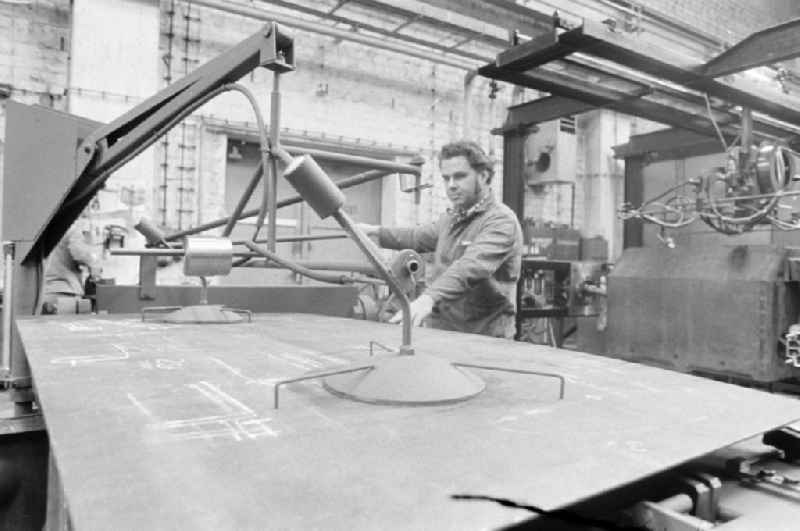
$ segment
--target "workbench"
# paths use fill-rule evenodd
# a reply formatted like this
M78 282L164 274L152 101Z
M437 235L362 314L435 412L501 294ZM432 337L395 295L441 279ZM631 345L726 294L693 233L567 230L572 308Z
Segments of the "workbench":
M565 398L560 401L558 380L539 376L472 370L487 382L485 392L466 402L434 407L378 406L342 399L328 393L317 380L280 387L280 409L274 409L273 390L277 381L369 358L371 340L396 348L400 339L399 326L305 314L259 314L250 323L223 325L167 325L142 321L138 316L66 316L21 318L17 322L50 439L52 457L75 530L241 529L421 529L454 530L495 528L531 517L532 513L484 501L457 501L451 495L468 494L508 498L550 511L650 475L800 418L800 402L794 399L637 364L538 345L428 329L414 330L416 350L457 361L557 373L566 379ZM374 356L393 355L377 348Z

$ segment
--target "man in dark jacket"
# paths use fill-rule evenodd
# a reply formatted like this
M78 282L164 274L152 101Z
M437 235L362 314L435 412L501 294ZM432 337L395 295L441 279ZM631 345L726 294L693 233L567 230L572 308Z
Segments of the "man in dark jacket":
M515 335L516 286L520 271L522 250L522 231L516 216L510 208L495 199L490 185L493 174L490 161L478 144L467 140L444 145L439 154L441 175L452 207L435 222L411 228L395 228L367 225L359 225L369 236L376 236L380 247L392 249L413 249L419 252L434 252L433 280L423 293L411 303L412 323L418 326L426 317L432 327L509 338ZM398 314L389 322L400 322L402 315Z
M59 313L59 308L70 308L70 313L74 313L78 300L84 296L84 268L90 278L99 278L102 272L100 251L92 242L90 226L87 218L81 217L75 222L48 257L45 269L45 280L43 314Z

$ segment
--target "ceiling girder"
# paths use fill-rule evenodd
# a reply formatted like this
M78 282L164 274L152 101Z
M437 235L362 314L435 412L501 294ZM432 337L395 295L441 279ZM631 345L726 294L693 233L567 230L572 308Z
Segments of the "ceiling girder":
M709 61L703 66L703 75L707 77L720 77L752 68L790 59L800 56L800 17L782 24L754 33Z
M763 87L754 88L752 83L742 79L719 81L702 75L703 65L684 57L670 56L670 52L650 45L645 41L611 30L604 25L587 21L581 26L561 33L541 36L500 53L495 62L478 70L482 75L608 108L704 134L717 135L708 115L704 94L724 101L730 105L722 110L717 104L712 110L718 125L729 133L737 131L740 117L731 107L739 105L772 118L760 118L755 132L763 138L795 138L800 126L800 109L795 98L790 98L777 90L766 93ZM628 77L618 67L603 69L602 64L591 67L572 59L570 55L576 52L611 62L632 70ZM652 77L653 83L644 82L644 74ZM685 91L673 86L682 85ZM608 85L618 87L609 90Z
M605 108L696 132L700 134L716 136L716 129L700 108L695 112L689 112L676 105L669 105L647 98L656 94L650 87L643 86L636 91L622 91L608 88L570 75L539 69L522 73L503 70L491 65L487 65L478 70L481 75L591 104L596 108ZM780 128L767 124L757 123L755 133L758 138L786 138L792 134ZM718 126L732 138L737 134L738 122L729 119L718 121Z

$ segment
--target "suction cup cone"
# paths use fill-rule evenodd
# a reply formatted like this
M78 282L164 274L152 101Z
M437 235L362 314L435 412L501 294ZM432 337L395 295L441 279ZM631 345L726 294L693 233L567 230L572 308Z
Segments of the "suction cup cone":
M196 305L182 308L164 316L162 320L167 323L184 324L190 323L223 324L242 322L243 318L240 314L232 310L226 309L219 305Z
M375 360L373 369L328 377L324 381L324 387L333 394L354 400L376 404L397 405L438 405L458 402L472 398L485 390L485 383L481 379L465 369L454 366L450 361L430 355L415 354L379 358Z

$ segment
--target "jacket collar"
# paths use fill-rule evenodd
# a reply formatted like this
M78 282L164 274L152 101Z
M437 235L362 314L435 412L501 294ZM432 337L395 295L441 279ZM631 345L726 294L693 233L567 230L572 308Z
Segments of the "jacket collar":
M484 212L494 205L495 199L491 189L487 189L483 197L471 206L465 209L449 208L447 212L451 217L451 226L454 226L469 220L481 213Z

